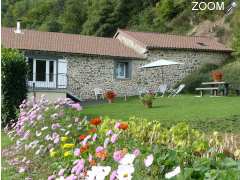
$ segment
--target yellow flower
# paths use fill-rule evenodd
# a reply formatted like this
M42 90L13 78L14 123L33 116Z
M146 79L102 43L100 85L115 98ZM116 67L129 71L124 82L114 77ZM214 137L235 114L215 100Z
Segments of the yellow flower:
M69 148L72 148L76 145L72 144L68 143L69 144L65 144L61 147L65 149Z
M63 142L67 141L68 137L64 136L65 137L61 137L61 141Z
M57 152L53 150L51 151L50 152L50 157L55 157L57 153Z
M71 155L71 151L68 151L64 152L64 157L67 157Z

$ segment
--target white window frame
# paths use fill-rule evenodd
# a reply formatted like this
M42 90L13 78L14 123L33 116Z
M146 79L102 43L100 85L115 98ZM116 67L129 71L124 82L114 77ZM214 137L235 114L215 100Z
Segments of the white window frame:
M127 68L128 68L126 64L128 62L117 62L116 67L116 78L119 79L125 79L129 78L127 76L127 72L126 74ZM124 74L122 75L120 75L121 67L121 65L125 65L123 67Z
M35 83L35 87L40 88L56 88L56 71L57 65L56 60L48 59L32 58L33 62L33 74L32 81L28 81L28 84L31 88L33 85L33 83ZM46 80L44 81L36 81L36 61L40 61L38 60L42 61L46 61L46 70L45 74L46 76ZM53 81L49 81L49 67L50 61L53 61L54 63ZM27 60L27 62L29 58L28 56Z

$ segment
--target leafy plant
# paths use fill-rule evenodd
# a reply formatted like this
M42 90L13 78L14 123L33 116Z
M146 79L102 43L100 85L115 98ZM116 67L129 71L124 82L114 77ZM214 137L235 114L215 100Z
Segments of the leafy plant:
M110 90L105 93L105 97L109 100L113 100L117 95L114 91Z
M150 93L146 93L148 94L144 94L143 96L140 96L140 99L142 103L143 103L145 107L151 108L152 106L153 101L154 97L154 94Z
M26 98L27 94L27 81L26 83L28 67L23 54L16 50L10 49L2 48L1 62L2 78L2 116L1 121L2 119L2 125L4 126L12 120L16 120L16 112L18 108L22 101Z

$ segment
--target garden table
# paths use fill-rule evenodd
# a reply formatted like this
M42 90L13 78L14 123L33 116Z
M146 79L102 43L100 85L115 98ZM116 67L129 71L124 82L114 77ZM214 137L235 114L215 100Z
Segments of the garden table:
M221 86L222 88L224 97L225 96L227 96L229 91L229 83L223 81L217 82L218 81L214 82L216 81L212 82L203 82L200 84L205 85L210 85L212 87L216 87L221 90Z

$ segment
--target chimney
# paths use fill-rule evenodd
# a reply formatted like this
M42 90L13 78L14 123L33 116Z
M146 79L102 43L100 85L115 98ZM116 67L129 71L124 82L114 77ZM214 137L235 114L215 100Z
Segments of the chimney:
M22 34L21 27L21 21L19 20L17 20L17 25L16 30L13 31L17 34Z

